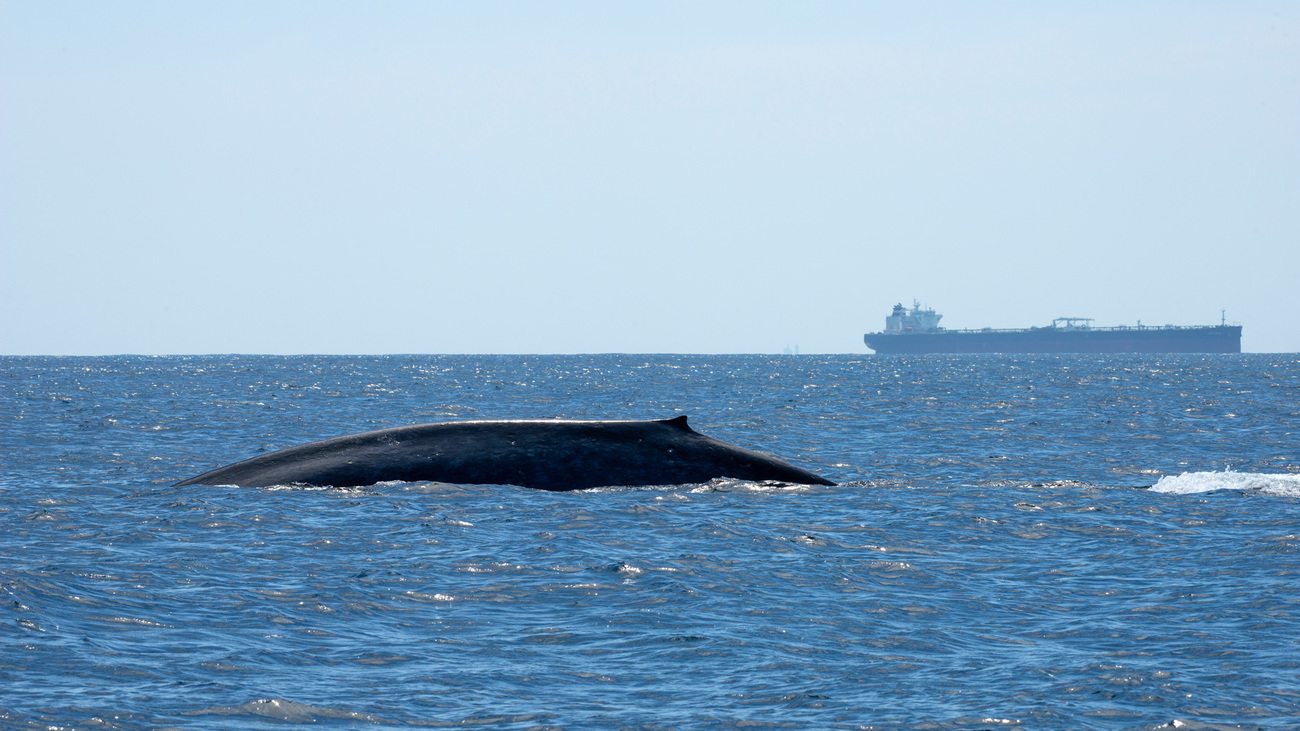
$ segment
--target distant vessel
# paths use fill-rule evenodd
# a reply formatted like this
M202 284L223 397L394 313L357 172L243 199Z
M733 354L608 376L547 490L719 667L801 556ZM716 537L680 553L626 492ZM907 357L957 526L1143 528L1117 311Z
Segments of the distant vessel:
M1241 325L1227 325L1223 316L1219 326L1135 326L1091 327L1092 318L1063 317L1055 318L1050 326L1010 329L949 330L938 326L942 315L914 300L911 310L898 303L888 317L883 332L864 334L864 343L878 354L966 353L1240 353Z

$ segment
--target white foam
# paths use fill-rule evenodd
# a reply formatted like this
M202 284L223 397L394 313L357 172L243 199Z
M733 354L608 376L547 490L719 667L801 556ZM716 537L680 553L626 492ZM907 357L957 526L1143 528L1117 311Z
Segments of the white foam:
M1300 497L1300 475L1292 474L1272 474L1226 471L1222 472L1199 472L1183 473L1177 476L1166 475L1162 477L1150 489L1154 492L1173 494L1191 494L1221 490L1250 490L1265 494L1293 497Z

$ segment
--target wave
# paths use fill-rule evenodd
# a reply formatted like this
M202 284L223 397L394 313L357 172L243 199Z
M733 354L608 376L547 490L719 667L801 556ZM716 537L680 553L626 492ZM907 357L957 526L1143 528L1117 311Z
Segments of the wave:
M1163 476L1150 489L1155 492L1174 494L1191 494L1222 490L1248 490L1266 494L1300 498L1300 475L1292 474L1271 474L1225 471L1223 472L1194 472Z

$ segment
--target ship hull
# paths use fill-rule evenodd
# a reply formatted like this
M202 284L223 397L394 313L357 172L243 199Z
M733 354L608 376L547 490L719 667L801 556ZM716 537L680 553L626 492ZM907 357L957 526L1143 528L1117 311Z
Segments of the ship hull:
M986 353L1240 353L1241 326L1222 326L1205 327L1133 328L1080 329L1049 327L1016 330L946 331L915 333L869 333L864 336L864 343L878 354Z

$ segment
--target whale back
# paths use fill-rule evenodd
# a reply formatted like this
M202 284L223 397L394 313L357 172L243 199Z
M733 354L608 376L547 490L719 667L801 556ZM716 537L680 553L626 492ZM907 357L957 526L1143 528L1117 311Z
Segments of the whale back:
M329 485L338 487L361 486L390 481L431 481L465 484L507 484L556 491L620 485L667 485L699 483L720 477L759 481L768 480L802 484L834 484L819 476L776 459L699 434L689 427L685 416L655 421L591 421L537 420L448 422L391 428L323 440L262 455L180 482L176 485L215 484L251 487L285 484Z

